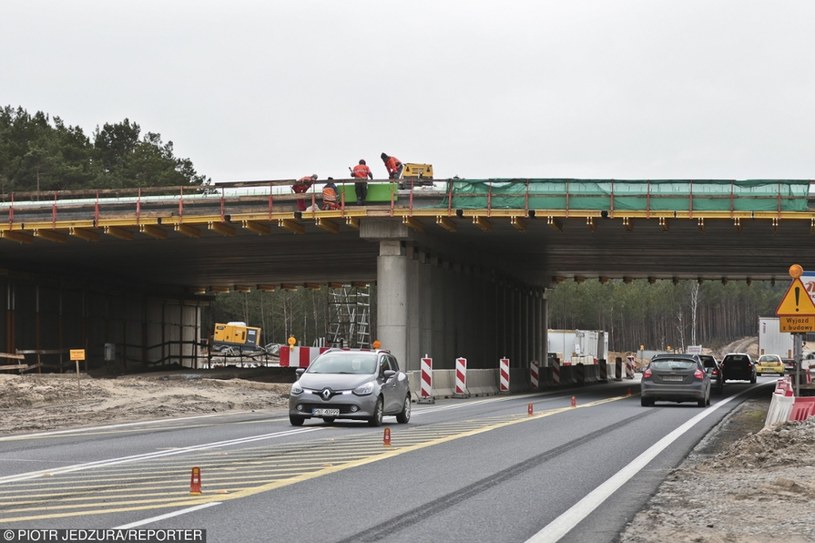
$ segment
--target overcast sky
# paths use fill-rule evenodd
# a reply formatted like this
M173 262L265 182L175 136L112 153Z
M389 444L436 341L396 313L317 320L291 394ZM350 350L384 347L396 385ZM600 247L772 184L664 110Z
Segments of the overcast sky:
M174 143L176 156L190 158L198 171L215 181L285 179L316 173L320 176L347 177L348 167L365 157L377 178L387 177L379 156L382 151L408 162L432 163L437 178L554 177L595 178L812 178L815 167L815 2L811 0L537 0L531 1L357 0L137 0L3 0L0 38L0 103L57 116L91 136L96 126L128 119Z

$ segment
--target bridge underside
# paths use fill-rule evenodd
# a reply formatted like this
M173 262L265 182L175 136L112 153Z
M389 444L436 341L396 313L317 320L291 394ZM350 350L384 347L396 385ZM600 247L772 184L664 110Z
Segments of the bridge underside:
M757 218L690 218L582 215L560 217L539 212L533 219L524 210L469 210L456 215L421 210L389 212L370 210L342 216L339 212L321 212L321 224L304 214L303 219L266 217L264 234L244 228L234 217L227 234L213 227L212 217L187 218L184 225L196 228L194 236L186 235L172 225L161 227L161 239L139 231L138 225L116 227L117 235L127 231L129 239L116 238L101 226L92 241L79 236L76 229L59 237L46 237L49 232L60 233L60 228L3 232L0 254L5 269L79 277L146 288L165 286L191 291L232 289L243 286L319 283L376 280L377 240L360 235L359 226L376 221L407 227L403 239L418 249L448 261L484 268L533 286L545 287L564 279L615 278L770 280L788 280L787 267L796 261L806 269L815 269L815 254L806 250L813 242L813 224L808 212L795 219ZM300 234L277 226L283 220L298 226ZM324 230L328 223L334 231Z

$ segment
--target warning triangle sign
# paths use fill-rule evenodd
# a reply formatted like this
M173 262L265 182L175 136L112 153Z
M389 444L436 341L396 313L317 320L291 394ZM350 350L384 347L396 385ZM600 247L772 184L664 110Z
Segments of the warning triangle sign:
M776 316L815 316L815 305L800 278L795 278L790 285L784 297L780 303L776 311Z

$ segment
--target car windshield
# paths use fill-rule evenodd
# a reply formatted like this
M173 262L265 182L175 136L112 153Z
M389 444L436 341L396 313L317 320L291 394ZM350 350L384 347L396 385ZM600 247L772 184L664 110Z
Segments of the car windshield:
M675 359L663 359L652 361L651 365L653 369L660 370L688 370L693 368L696 366L696 362L691 360Z
M780 360L773 355L764 355L759 358L759 362L763 363L764 362L769 362L774 363L779 361Z
M308 368L308 373L327 374L374 374L376 367L376 356L371 353L356 353L352 354L344 353L326 353L316 359Z
M745 356L727 356L724 361L733 362L745 362L747 361L747 357Z

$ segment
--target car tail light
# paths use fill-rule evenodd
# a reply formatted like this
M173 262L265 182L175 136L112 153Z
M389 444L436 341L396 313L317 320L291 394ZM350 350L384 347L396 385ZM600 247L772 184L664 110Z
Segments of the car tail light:
M697 369L694 373L694 378L697 379L701 380L704 378L705 372L700 369Z
M643 378L651 378L652 376L652 372L650 368L647 368L643 373Z
M717 376L715 375L719 375L719 370L717 369L713 369L711 373L713 374L711 375Z

